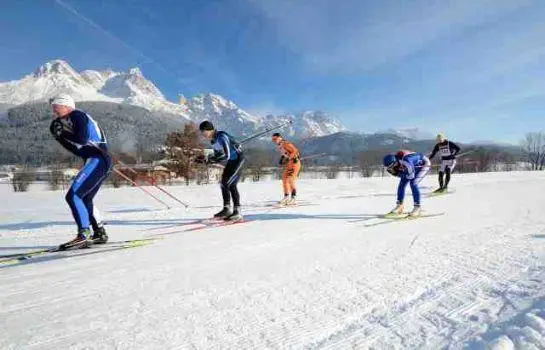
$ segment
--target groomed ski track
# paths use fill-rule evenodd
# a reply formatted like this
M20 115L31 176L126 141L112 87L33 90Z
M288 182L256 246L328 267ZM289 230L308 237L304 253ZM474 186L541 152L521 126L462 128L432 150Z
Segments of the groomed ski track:
M280 198L279 182L241 183L246 223L199 229L195 220L205 218L219 209L220 197L218 185L166 188L193 205L189 211L179 208L164 210L133 188L105 189L96 196L111 240L162 237L143 247L56 259L52 256L26 260L20 264L0 267L0 349L167 349L254 348L289 349L394 349L412 348L430 349L532 348L545 349L545 172L516 172L454 175L452 185L457 192L423 200L425 213L446 213L440 216L367 226L395 205L395 178L320 180L300 180L300 198L306 205L279 209L270 208L271 201ZM9 254L51 246L70 239L75 231L63 192L35 191L15 194L2 185L0 215L0 254ZM436 177L428 177L423 184L425 194L436 188ZM412 209L412 199L407 188L407 209Z

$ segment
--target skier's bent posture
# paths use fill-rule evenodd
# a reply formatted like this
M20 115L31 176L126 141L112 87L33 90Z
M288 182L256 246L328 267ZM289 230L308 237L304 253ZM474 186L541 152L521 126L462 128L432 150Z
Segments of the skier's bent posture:
M108 238L99 216L98 211L93 204L93 199L112 168L112 161L107 152L107 145L105 137L98 125L89 115L82 111L75 109L75 102L69 95L61 94L49 101L56 117L50 125L50 131L57 141L67 150L84 160L84 165L74 180L66 196L66 200L71 210L78 229L76 237L72 240L59 246L60 249L82 248L94 243L106 243ZM94 230L91 236L90 226Z
M384 157L383 164L389 173L396 177L400 177L400 180L397 191L397 202L396 206L389 214L402 214L406 186L410 184L413 197L414 206L409 216L419 216L421 212L421 198L419 184L430 169L431 164L428 158L420 153L405 150L401 150L394 154L389 154Z
M241 172L245 162L244 154L240 146L234 138L226 132L216 130L211 122L204 121L200 124L199 128L204 137L210 140L214 151L214 156L207 158L202 158L197 161L208 163L217 163L226 161L225 167L222 174L221 181L221 187L223 203L223 209L214 215L215 218L221 218L230 221L237 221L243 219L240 206L240 196L237 186ZM233 202L233 212L230 207L231 198Z

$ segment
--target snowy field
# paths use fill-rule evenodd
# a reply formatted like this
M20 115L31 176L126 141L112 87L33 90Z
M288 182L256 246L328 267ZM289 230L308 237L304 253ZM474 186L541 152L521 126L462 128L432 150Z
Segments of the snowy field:
M424 212L446 214L409 221L388 222L375 216L389 211L395 203L393 178L325 180L304 180L300 182L300 200L307 205L275 210L268 205L281 197L279 182L241 183L246 223L200 230L194 219L206 218L220 209L219 186L167 187L192 205L189 211L176 207L167 211L135 188L105 189L97 197L111 241L157 236L151 245L121 250L99 248L37 256L14 265L0 264L0 349L218 349L310 348L329 349L395 349L400 348L447 349L545 349L545 173L522 172L455 175L450 195L423 199ZM0 186L0 255L56 245L72 238L76 231L62 192L38 191L14 194L7 185ZM425 179L423 192L428 193L436 186L435 176ZM408 209L413 207L408 189Z

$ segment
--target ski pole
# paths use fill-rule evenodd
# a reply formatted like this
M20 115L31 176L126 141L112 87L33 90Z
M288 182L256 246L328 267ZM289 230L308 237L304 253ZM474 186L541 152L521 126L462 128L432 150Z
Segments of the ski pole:
M466 165L469 164L477 164L481 162L478 161L467 161L463 162L460 162ZM431 167L439 167L442 165L440 164L432 164ZM423 167L421 166L416 166L419 167Z
M170 206L166 203L157 197L153 195L153 194L142 187L140 186L135 182L127 176L120 171L114 167L113 170L114 172L123 178L128 181L132 184L140 189L150 196L167 207L167 209L170 209Z
M456 157L462 157L477 151L477 149L472 149L474 150L470 150L462 153L461 154L457 154Z
M288 120L288 121L276 126L268 128L267 129L263 131L253 135L239 142L240 145L249 141L265 134L269 132L274 130L279 129L287 125L292 123L292 120Z
M326 153L319 153L321 154L316 154L303 157L300 158L300 160L310 159L320 157L329 155Z
M113 167L112 166L113 171L114 171L119 175L125 179L129 181L135 186L139 188L146 193L155 199L163 204L170 210L170 206L152 194L148 191L141 187L135 182L124 174ZM99 146L91 142L89 142L85 145L89 145L93 147L99 151L104 155L106 155L113 159L117 161L120 161L109 152L100 148ZM73 128L70 127L72 126L67 125L64 123L62 123L65 128L66 128L73 133ZM133 169L129 169L131 170L135 173L136 173ZM104 136L104 134L101 129L101 132ZM186 208L188 207L185 203Z
M145 176L145 178L148 183L161 191L166 194L170 197L183 205L187 208L190 206L186 203L182 201L158 185L154 183L153 182L148 176ZM135 174L137 174L137 172L119 159L118 157L113 157L117 163L123 166L130 171Z

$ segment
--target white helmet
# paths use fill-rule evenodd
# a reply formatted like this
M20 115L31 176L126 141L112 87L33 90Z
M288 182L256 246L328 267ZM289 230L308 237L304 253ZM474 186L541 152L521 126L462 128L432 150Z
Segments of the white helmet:
M50 99L49 101L51 105L61 105L69 107L73 109L75 109L75 102L74 100L70 95L62 93Z

